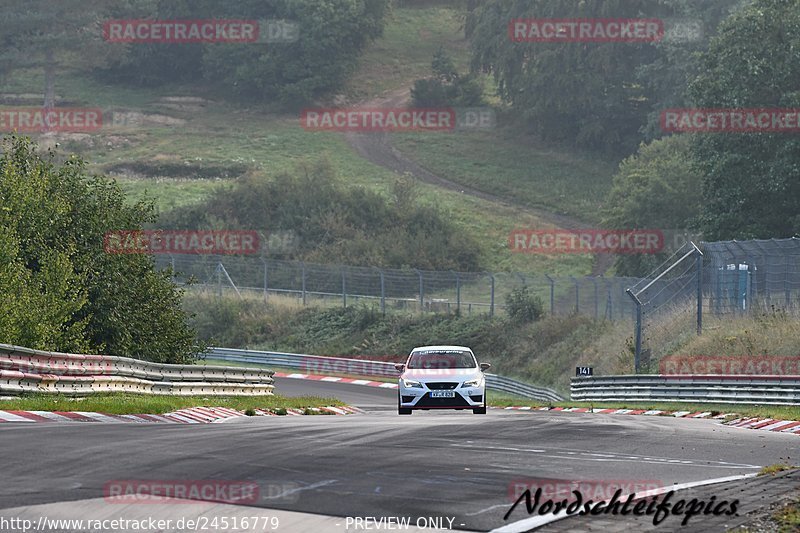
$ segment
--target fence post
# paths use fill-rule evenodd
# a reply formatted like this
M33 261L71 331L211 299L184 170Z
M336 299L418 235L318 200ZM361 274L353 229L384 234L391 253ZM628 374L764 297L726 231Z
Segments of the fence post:
M571 276L569 276L573 281L575 285L575 313L578 314L579 312L579 290L578 281L575 277Z
M702 289L703 259L703 255L698 248L697 251L696 261L697 275L697 334L702 335L702 316L703 310Z
M221 298L222 294L222 266L221 262L218 262L216 270L217 278L217 293L219 298Z
M307 301L306 294L306 271L305 262L301 262L301 268L302 290L302 301L304 307Z
M493 274L489 274L491 280L491 284L490 307L490 318L494 316L495 306L495 277Z
M788 283L789 281L789 275L790 259L787 254L785 257L784 289L785 297L785 302L786 310L789 311L790 307L790 291Z
M422 274L420 270L414 269L417 274L419 278L419 302L420 312L424 312L424 287L423 278Z
M640 365L641 349L642 317L642 312L641 310L642 304L636 295L635 296L629 287L626 292L634 302L636 315L635 338L634 370L638 374Z
M460 316L461 296L461 291L460 276L458 272L455 272L456 285L457 307L457 311Z
M264 303L269 299L269 264L266 259L262 259L264 262Z
M342 289L343 307L346 308L347 304L347 300L346 277L346 268L347 267L343 266L341 271L342 279Z
M551 316L554 316L554 290L555 280L548 275L549 274L545 274L545 276L548 280L550 284L550 312Z
M380 276L381 296L381 311L385 316L385 278L384 273L381 268L379 271Z
M597 278L595 275L591 278L594 284L594 303L595 311L594 315L596 321L599 315L599 294L598 289Z

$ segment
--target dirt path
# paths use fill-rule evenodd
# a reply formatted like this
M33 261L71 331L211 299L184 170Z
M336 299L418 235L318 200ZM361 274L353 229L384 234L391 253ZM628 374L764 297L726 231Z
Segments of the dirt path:
M347 132L344 138L359 156L377 165L401 174L409 173L422 181L442 188L480 198L492 202L521 209L554 226L565 229L586 229L586 224L575 218L550 212L546 210L515 202L447 179L432 172L403 154L391 144L391 134L383 132L366 134ZM408 105L411 92L407 88L394 91L385 96L361 103L365 107L404 107ZM613 265L613 256L606 254L595 254L591 275L596 276L602 275Z

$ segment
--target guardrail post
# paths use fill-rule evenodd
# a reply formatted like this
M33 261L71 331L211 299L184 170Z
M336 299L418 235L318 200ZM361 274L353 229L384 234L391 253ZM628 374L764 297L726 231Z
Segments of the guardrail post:
M550 312L551 316L554 316L554 290L555 280L548 275L549 274L545 274L545 276L548 280L550 284Z

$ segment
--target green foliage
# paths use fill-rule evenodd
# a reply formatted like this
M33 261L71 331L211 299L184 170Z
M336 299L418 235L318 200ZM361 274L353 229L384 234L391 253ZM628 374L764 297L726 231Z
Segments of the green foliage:
M106 254L103 249L103 236L108 231L139 228L142 223L153 220L152 206L141 202L129 207L115 183L85 175L85 162L72 156L61 167L53 164L53 153L48 159L40 156L31 142L24 138L11 137L3 142L4 154L0 160L0 255L4 259L0 271L0 297L5 303L0 314L1 341L42 349L76 351L105 351L112 355L135 357L162 362L183 362L191 360L200 349L180 307L181 292L174 287L168 272L154 272L152 260L147 256Z
M230 18L237 19L283 20L298 24L298 40L294 42L189 45L177 46L139 44L129 48L129 53L110 73L111 77L149 85L179 81L205 82L225 93L261 101L275 101L295 107L340 87L354 68L359 56L369 42L381 35L390 6L389 0L279 0L268 2L253 0L230 2L215 0L160 2L154 12L148 11L150 2L138 0L140 15L164 19Z
M421 269L473 271L480 268L478 244L463 234L437 207L416 203L413 183L406 177L399 178L391 202L380 194L362 187L343 186L326 160L312 164L300 164L293 174L281 173L271 180L256 176L244 176L233 186L219 191L205 203L177 209L165 215L160 223L163 227L192 228L218 227L263 230L269 233L291 232L295 236L296 246L290 249L271 251L269 256L279 259L305 260L313 262L400 268L411 265Z
M702 134L693 145L695 156L705 176L703 186L704 211L701 218L701 226L708 240L789 237L800 233L800 140L796 134L785 133ZM698 108L800 108L800 92L798 86L800 69L800 0L758 0L736 13L722 24L707 53L702 56L700 62L702 72L691 85L690 94Z
M538 320L544 316L544 304L540 297L531 293L527 285L523 285L522 287L516 288L506 295L506 310L512 320L523 323L533 322Z
M608 195L603 221L604 226L612 230L646 229L679 230L688 228L701 212L700 195L702 176L691 152L692 136L678 135L654 141L649 144L642 144L637 153L624 160L620 165L618 173L614 176L612 188ZM659 254L626 254L616 255L615 264L618 276L645 276L661 264L672 251L668 249Z
M471 107L483 105L483 88L474 74L463 75L459 74L452 59L440 48L434 56L432 64L433 77L416 80L411 91L412 101L415 107L439 107L448 106Z
M466 26L472 50L472 69L492 73L497 81L499 94L529 126L530 131L545 139L615 153L624 153L634 149L641 139L641 130L655 110L681 99L688 75L688 59L694 51L705 46L705 39L724 12L721 6L731 4L726 0L715 0L701 3L682 0L603 0L577 2L573 0L488 0L484 2L470 2ZM513 42L506 31L510 20L520 18L636 18L640 17L671 19L701 20L707 28L700 42L664 42L656 45L652 43Z

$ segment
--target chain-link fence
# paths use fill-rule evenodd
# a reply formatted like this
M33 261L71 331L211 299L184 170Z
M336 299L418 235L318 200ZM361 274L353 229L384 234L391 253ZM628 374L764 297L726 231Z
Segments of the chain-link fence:
M419 312L459 312L463 314L483 313L491 315L505 310L506 297L515 289L527 286L530 292L541 299L545 310L553 315L584 314L600 319L635 319L634 305L626 294L626 288L640 280L636 278L614 277L583 277L536 275L516 273L472 273L325 265L247 257L217 256L158 255L156 261L159 267L173 267L177 282L195 281L194 288L219 294L232 293L241 297L259 297L267 301L279 299L301 305L349 306L365 303L383 311L396 310Z
M706 280L704 294L707 299L708 311L716 315L729 314L739 315L778 309L794 315L800 311L800 238L702 243L701 248L705 255L704 279Z
M636 307L636 323L634 333L634 367L636 372L649 368L651 361L656 361L682 343L695 332L699 334L702 328L702 306L697 303L703 301L701 295L702 287L703 253L690 241L675 252L647 278L640 280L627 291Z
M777 311L796 316L800 314L800 238L702 243L698 246L688 243L677 251L649 276L632 285L629 292L635 308L636 320L634 339L635 367L637 371L651 369L663 355L672 353L690 337L702 331L703 316L726 317Z

